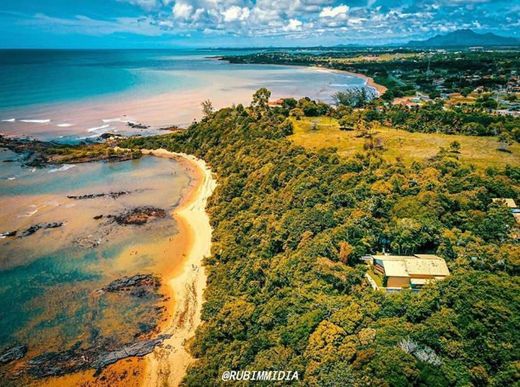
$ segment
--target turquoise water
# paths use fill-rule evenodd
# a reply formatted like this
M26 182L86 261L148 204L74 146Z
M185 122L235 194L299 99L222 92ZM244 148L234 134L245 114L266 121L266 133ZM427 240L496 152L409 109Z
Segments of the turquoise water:
M151 92L175 90L186 86L187 78L170 73L167 74L164 70L184 70L190 67L195 56L193 52L175 51L171 52L140 50L101 50L97 51L69 50L0 50L0 109L24 106L43 103L51 103L84 99L117 93L134 88L146 88ZM189 60L177 60L188 54ZM163 70L163 74L154 74L151 70L159 71ZM175 60L163 60L169 57ZM189 79L190 85L194 79Z
M34 170L22 167L16 162L3 163L4 160L14 160L18 156L8 151L0 151L0 232L24 230L33 225L54 222L63 222L63 226L57 229L42 230L23 238L0 238L0 349L18 343L28 345L31 356L47 351L67 349L80 340L85 348L105 338L124 343L131 341L139 334L139 324L153 324L158 317L155 307L161 304L161 300L134 297L122 295L96 294L99 290L116 278L143 273L160 273L168 263L139 245L159 243L177 233L177 224L171 216L143 226L120 226L107 220L95 220L93 216L115 214L140 206L154 206L171 212L191 183L191 176L184 166L173 160L147 157L138 160L115 163L93 163L73 165L60 169L50 167ZM104 198L85 200L68 200L67 195L131 191L118 199ZM138 254L122 254L133 247L141 249ZM97 241L95 246L83 241Z
M366 85L364 80L342 73L299 67L268 65L231 64L214 58L222 52L215 51L189 50L0 50L0 131L10 135L39 137L45 139L67 138L74 136L81 139L94 138L105 132L118 131L122 133L134 134L127 125L128 121L145 123L153 129L174 125L185 127L201 115L200 102L209 98L217 108L239 103L248 104L253 93L262 86L271 90L273 98L306 96L328 102L332 102L332 94L350 87ZM226 50L227 56L234 53Z
M230 70L216 61L206 58L218 53L213 51L175 50L0 50L0 109L39 104L81 100L133 90L137 92L156 93L167 92L199 86L195 72L224 71ZM186 75L186 71L193 72L192 76ZM240 66L232 66L237 70Z

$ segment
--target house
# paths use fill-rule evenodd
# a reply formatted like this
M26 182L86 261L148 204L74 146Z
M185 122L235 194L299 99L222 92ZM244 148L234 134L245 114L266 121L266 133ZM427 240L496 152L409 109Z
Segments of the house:
M517 207L516 203L515 203L514 199L510 198L493 198L492 201L493 203L497 203L505 206L511 209L516 209Z
M271 107L283 106L284 104L284 98L280 98L280 99L269 101L268 104Z
M417 254L413 256L379 255L371 255L366 261L370 268L367 277L373 287L382 288L386 290L399 290L403 288L419 289L426 284L433 281L441 280L451 275L444 259L435 255L425 254ZM383 285L381 286L373 286L379 282ZM374 278L375 275L380 278Z

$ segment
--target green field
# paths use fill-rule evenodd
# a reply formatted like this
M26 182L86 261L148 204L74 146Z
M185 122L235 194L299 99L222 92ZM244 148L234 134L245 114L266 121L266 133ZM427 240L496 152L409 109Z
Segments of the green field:
M453 141L459 142L461 146L461 160L479 167L514 165L520 165L520 144L516 143L510 147L511 153L502 152L497 150L498 142L495 137L485 137L422 133L412 133L407 131L384 127L378 127L375 132L375 136L381 138L384 149L380 151L386 160L395 161L398 157L406 163L423 160L432 157L439 151L440 147L448 148ZM331 147L337 148L340 155L347 157L363 150L363 146L366 140L358 137L359 131L341 131L337 120L329 117L305 117L300 120L292 119L294 130L294 134L289 138L296 144L312 149Z

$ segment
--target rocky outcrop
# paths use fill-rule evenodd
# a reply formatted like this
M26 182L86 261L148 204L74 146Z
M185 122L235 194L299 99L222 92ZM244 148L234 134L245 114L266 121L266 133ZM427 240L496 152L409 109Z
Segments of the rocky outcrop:
M143 297L158 296L158 290L160 286L160 279L152 274L139 274L129 277L123 277L113 281L101 290L105 292L116 293L125 293L137 297Z
M131 191L116 191L118 192L100 193L93 194L75 195L68 195L67 198L75 200L80 200L93 199L105 197L109 197L113 199L117 199L121 196L127 195L131 193Z
M120 225L143 225L149 222L157 219L166 218L167 212L163 209L152 207L146 206L144 207L139 207L129 210L128 210L121 214L115 215L108 215L105 217L109 219Z
M97 161L125 161L140 158L142 153L137 150L117 150L112 146L116 144L90 142L73 145L53 142L47 142L26 138L17 138L7 137L0 135L0 148L5 148L22 155L21 161L23 165L33 167L44 167L50 165L55 165L77 163L83 163Z
M18 360L24 357L27 352L27 346L23 345L19 345L8 348L6 351L0 352L0 364L6 364L16 360Z
M13 237L17 237L22 238L27 237L33 234L42 229L53 229L58 228L63 226L63 222L52 222L50 223L45 223L37 224L33 225L26 229L22 231L17 230L0 233L0 238Z
M108 132L107 132L100 135L99 138L103 140L112 139L120 138L124 137L120 134Z
M55 222L51 223L48 223L36 224L21 232L19 236L20 238L29 236L37 232L38 230L43 229L51 229L58 228L63 226L63 222Z
M128 124L128 126L134 129L146 129L150 128L150 126L142 124L142 123L133 122L129 121Z
M92 368L96 369L97 373L107 366L125 358L132 357L142 357L152 352L157 345L161 344L164 339L169 337L166 335L162 335L155 339L142 341L131 344L114 351L103 353L92 364Z
M125 358L132 357L141 357L150 353L169 336L162 335L154 339L142 340L127 344L114 348L107 344L102 344L96 347L81 348L81 341L67 351L57 352L49 352L35 357L27 362L25 372L36 378L41 378L64 375L90 369L96 369L96 376L107 366Z

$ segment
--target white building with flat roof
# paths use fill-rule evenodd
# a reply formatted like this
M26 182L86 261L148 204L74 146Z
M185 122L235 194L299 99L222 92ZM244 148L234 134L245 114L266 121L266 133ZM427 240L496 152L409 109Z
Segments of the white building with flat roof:
M372 255L367 262L371 267L375 275L381 277L384 288L408 288L417 289L432 281L441 280L451 275L444 259L435 255L427 254L417 254L413 256L379 255Z

